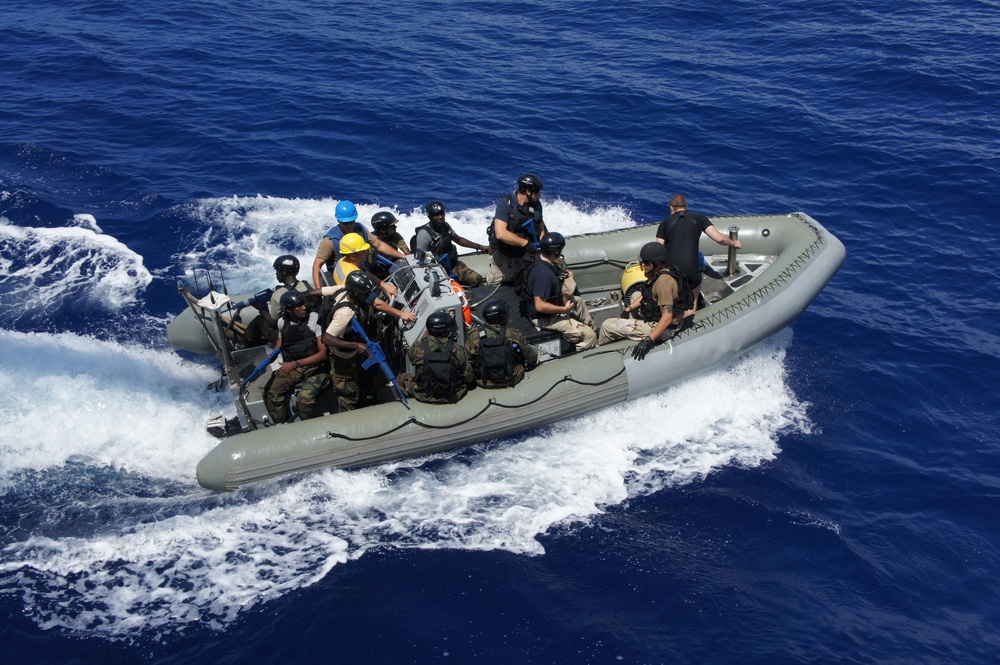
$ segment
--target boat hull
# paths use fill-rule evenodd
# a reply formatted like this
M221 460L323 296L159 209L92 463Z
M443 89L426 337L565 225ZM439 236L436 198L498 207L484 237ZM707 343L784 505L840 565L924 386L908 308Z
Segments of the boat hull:
M222 491L281 475L325 467L362 466L438 452L537 428L659 391L723 365L793 322L822 290L846 259L843 244L807 214L714 218L713 223L723 228L735 223L740 229L741 255L760 258L762 267L746 284L696 313L689 326L668 343L657 346L641 361L634 361L629 353L635 342L625 340L543 363L515 387L496 390L475 389L454 406L394 402L246 432L223 440L197 465L198 482L207 488ZM652 226L568 238L565 256L583 289L619 282L622 263L634 260L640 247L654 237ZM465 263L485 274L488 256L464 256ZM710 253L720 247L708 240L701 250L716 263L723 258ZM197 337L188 325L183 336L187 344Z

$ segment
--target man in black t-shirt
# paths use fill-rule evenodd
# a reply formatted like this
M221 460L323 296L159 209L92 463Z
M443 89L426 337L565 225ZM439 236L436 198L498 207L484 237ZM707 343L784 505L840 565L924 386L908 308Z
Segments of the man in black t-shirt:
M669 201L671 216L660 223L656 233L657 242L664 244L667 250L667 264L677 268L686 275L694 295L696 310L701 289L702 273L698 256L700 236L703 232L720 245L741 249L740 240L732 240L716 229L708 218L698 213L688 211L685 197L681 194L675 194Z

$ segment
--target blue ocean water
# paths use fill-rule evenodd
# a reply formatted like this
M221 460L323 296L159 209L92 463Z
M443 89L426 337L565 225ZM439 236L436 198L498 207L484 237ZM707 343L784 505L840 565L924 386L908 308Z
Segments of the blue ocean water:
M1000 454L997 423L1000 344L993 281L1000 276L1000 249L990 239L1000 178L1000 5L969 0L853 3L805 2L399 2L6 0L0 41L0 659L29 663L372 662L600 663L749 662L995 663L1000 615ZM214 496L196 485L193 467L212 444L203 422L228 406L204 386L216 377L211 363L168 348L163 328L182 306L175 284L195 267L220 264L236 292L269 285L273 256L289 252L308 262L338 200L354 200L364 216L389 207L412 229L426 200L441 198L460 233L481 241L496 199L528 170L542 175L548 225L570 233L657 222L676 191L706 215L807 211L846 242L849 260L827 289L790 328L728 366L658 395L519 437L441 455L354 471L323 471Z

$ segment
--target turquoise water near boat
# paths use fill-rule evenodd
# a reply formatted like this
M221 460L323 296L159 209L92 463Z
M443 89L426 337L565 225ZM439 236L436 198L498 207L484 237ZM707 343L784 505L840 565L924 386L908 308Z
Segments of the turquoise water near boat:
M968 1L853 6L822 3L402 3L38 2L10 1L0 33L0 429L0 651L5 661L171 663L301 660L392 662L992 662L998 568L997 327L992 201L999 179L996 7ZM684 192L693 209L711 215L806 211L845 242L849 261L792 327L728 366L655 396L529 433L423 459L279 480L220 496L199 488L192 470L211 445L203 422L228 407L224 394L205 393L215 367L167 347L163 328L181 306L175 283L193 268L221 264L232 291L251 292L270 285L273 257L289 252L308 262L338 200L355 200L363 216L394 209L407 236L431 198L446 201L450 222L465 236L481 240L496 201L524 170L542 175L547 223L569 234L659 222L671 193Z

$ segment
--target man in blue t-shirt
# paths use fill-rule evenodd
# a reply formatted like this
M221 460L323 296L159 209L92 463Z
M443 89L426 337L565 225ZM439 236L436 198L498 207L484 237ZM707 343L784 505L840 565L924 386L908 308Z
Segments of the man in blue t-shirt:
M540 242L540 250L537 258L526 270L524 293L528 317L537 329L557 332L564 339L574 344L578 352L594 347L597 341L597 336L593 327L573 317L577 305L573 297L568 297L564 295L560 276L561 272L555 262L560 257L565 246L565 240L561 233L547 233Z

